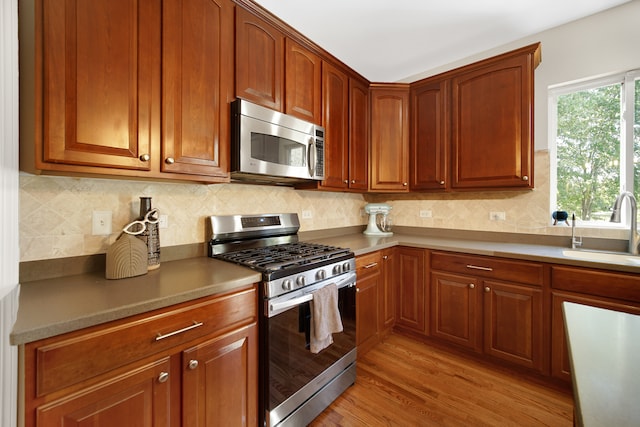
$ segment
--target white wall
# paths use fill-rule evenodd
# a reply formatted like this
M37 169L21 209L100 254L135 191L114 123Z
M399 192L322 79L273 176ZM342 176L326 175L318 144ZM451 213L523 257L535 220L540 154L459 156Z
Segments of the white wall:
M14 322L17 308L19 251L18 240L18 59L17 0L0 0L0 56L2 63L0 70L0 234L0 415L0 425L9 427L17 425L17 349L10 346L8 337Z

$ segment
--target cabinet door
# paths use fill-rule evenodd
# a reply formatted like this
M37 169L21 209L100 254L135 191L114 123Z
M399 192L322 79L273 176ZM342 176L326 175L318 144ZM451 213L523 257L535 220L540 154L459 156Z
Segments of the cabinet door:
M218 338L208 341L184 351L182 360L183 370L183 425L207 427L214 426L257 426L257 405L258 401L257 386L257 327L255 323Z
M229 0L165 0L163 4L163 72L162 105L162 154L161 171L212 176L218 176L224 179L229 177L229 104L233 94L233 3Z
M428 333L427 321L429 312L427 302L427 284L425 281L425 250L412 248L400 247L396 252L398 277L396 285L396 325L419 333L424 335Z
M478 280L473 277L433 271L432 276L431 298L432 304L431 308L432 312L432 335L478 351L482 351L482 308L480 304L481 297Z
M151 170L148 158L157 127L157 95L160 89L160 1L95 0L91 1L70 0L63 2L37 0L36 7L36 28L42 31L36 38L42 62L36 69L36 90L42 90L42 99L36 98L36 168L66 170L59 167L51 167L46 163L139 170Z
M349 162L348 168L349 172L349 189L366 192L368 188L369 164L369 89L367 83L350 77L349 82L349 152L348 156Z
M379 291L381 278L377 267L375 273L367 274L358 277L357 283L356 306L356 339L358 350L358 356L362 355L379 341Z
M382 256L381 269L382 279L380 285L380 332L387 332L391 330L395 322L395 289L397 285L398 277L398 270L396 264L397 259L395 250L393 248L382 251Z
M285 57L285 113L293 115L307 121L318 124L322 124L321 95L321 77L322 63L319 57L292 40L287 38L285 45L286 50Z
M540 371L542 367L543 342L542 337L542 291L531 287L488 281L484 281L483 285L484 301L484 353Z
M372 88L371 93L371 158L370 191L408 192L409 142L409 86L386 85Z
M272 26L239 6L236 9L236 96L278 111L283 111L282 98L284 74L284 35Z
M452 79L452 187L460 189L489 188L502 187L533 188L533 62L532 55L522 55L502 60L467 72Z
M349 90L349 81L346 74L331 64L323 61L322 77L323 109L323 124L325 128L325 178L322 182L323 187L338 189L348 189L348 178L349 132L348 128L349 108L348 98Z
M570 363L566 340L566 336L562 303L566 301L623 312L640 315L640 306L634 305L627 302L595 297L589 297L581 295L554 291L552 294L552 315L551 324L552 328L551 343L551 375L556 378L571 382Z
M410 190L443 190L447 188L448 180L448 169L447 165L450 140L449 80L442 80L423 84L411 90L411 105L412 123L410 156L411 160L410 171Z
M170 395L171 383L180 379L171 372L169 358L165 358L153 363L133 368L119 375L81 390L73 394L40 406L36 410L34 425L27 413L26 425L33 425L48 427L94 426L98 427L119 426L134 426L148 427L169 425L171 410L179 411L179 403L173 404Z

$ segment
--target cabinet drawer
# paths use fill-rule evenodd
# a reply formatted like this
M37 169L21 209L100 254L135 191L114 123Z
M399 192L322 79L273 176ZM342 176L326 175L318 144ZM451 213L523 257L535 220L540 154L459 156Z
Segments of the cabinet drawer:
M616 273L612 272L560 266L552 266L552 288L558 289L630 301L640 304L640 276L633 274Z
M25 358L34 358L34 361L26 360L27 366L35 364L37 382L35 394L40 396L56 391L143 358L206 335L219 334L256 320L257 306L257 291L254 288L227 295L200 299L166 309L162 309L129 318L29 344L26 349Z
M380 273L380 266L381 258L380 253L381 252L377 251L372 253L367 254L356 257L356 271L358 276Z
M474 275L473 276L517 282L540 286L543 282L544 278L544 269L541 264L490 257L440 252L432 252L431 263L431 269Z

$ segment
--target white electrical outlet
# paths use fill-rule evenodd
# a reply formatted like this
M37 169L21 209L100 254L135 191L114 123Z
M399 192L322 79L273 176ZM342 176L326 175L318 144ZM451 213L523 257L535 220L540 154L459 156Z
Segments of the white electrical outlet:
M419 216L422 218L431 218L432 216L432 211L430 210L420 210L419 212Z
M93 211L92 222L92 235L107 235L111 234L112 228L112 211Z
M491 211L489 215L489 219L492 221L502 221L506 220L506 216L505 212L497 211Z
M168 228L168 215L164 214L166 215L160 215L159 217L159 221L158 223L159 229L164 229Z
M305 219L312 219L313 217L312 211L308 210L303 210L302 213L302 218Z

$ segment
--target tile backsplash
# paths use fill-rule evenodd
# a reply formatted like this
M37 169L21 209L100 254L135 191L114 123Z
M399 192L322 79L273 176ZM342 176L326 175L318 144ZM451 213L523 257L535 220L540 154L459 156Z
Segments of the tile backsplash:
M180 183L168 183L86 178L39 176L22 173L20 177L20 261L28 261L104 253L117 237L123 227L138 216L140 196L152 196L152 205L168 217L168 228L160 230L161 247L205 242L205 218L210 215L297 212L300 217L301 232L366 224L366 218L360 214L366 202L364 195L358 194L295 190L285 187L226 184L211 185ZM549 160L547 151L536 152L536 189L529 192L518 192L434 194L391 197L382 195L371 196L377 201L386 201L393 206L391 217L395 225L437 228L541 234L570 235L570 227L552 227L549 209ZM112 233L108 236L92 236L92 211L112 211ZM505 221L490 221L489 214L496 211L505 213ZM431 218L420 218L420 210L431 211ZM310 211L312 218L304 220L302 211ZM590 234L597 238L598 230L589 230Z

